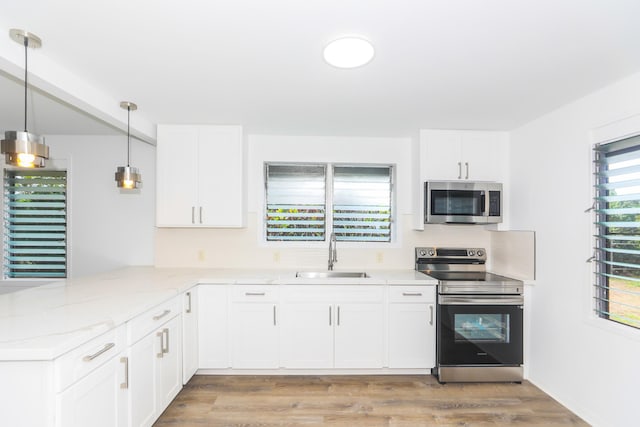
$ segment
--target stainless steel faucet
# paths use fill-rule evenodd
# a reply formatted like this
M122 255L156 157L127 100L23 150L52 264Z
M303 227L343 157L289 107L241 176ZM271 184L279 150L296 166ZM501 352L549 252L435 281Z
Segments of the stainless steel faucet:
M328 270L333 270L334 263L338 261L337 258L337 245L336 236L334 232L332 232L330 236L329 243L329 249L328 266Z

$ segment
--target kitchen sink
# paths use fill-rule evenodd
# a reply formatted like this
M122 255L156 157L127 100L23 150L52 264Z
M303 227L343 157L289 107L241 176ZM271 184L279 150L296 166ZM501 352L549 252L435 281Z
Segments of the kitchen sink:
M369 278L370 276L365 272L357 272L335 271L300 271L296 273L296 277L299 278L317 279L330 278Z

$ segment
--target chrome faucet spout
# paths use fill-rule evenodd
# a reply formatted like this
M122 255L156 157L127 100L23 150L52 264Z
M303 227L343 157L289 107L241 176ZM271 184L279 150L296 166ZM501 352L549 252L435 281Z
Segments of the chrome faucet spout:
M328 270L333 270L334 263L338 261L337 258L337 242L335 233L332 232L330 236L329 243L329 249L328 266Z

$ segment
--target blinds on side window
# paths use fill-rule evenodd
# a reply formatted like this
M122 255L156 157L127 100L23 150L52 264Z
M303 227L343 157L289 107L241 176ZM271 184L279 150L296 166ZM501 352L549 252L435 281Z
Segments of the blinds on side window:
M66 277L67 262L66 235L67 222L66 207L66 171L34 170L5 170L4 183L4 227L5 237L4 276L8 278L61 278Z

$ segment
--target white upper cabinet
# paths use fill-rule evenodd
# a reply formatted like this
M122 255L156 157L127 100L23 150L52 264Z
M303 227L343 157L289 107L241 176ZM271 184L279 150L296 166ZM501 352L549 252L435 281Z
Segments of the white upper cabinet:
M506 132L484 131L427 130L420 130L420 167L422 180L462 180L485 181L504 181L507 161L508 139Z
M241 126L191 125L158 125L157 159L157 198L156 221L158 227L243 227L245 223L245 152Z

